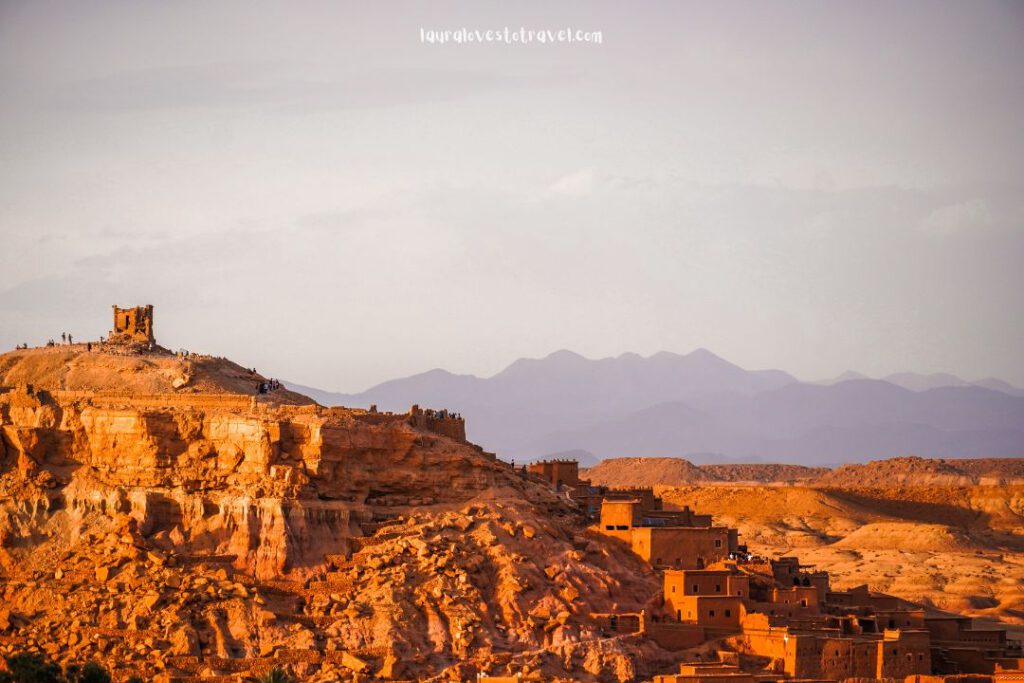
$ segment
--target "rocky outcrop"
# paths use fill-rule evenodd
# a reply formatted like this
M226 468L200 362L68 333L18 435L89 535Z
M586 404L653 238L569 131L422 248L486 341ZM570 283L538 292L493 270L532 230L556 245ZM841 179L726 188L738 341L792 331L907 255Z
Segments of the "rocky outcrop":
M289 667L304 680L351 680L371 674L381 677L470 676L478 671L572 676L576 680L629 680L659 663L657 652L635 660L646 644L604 636L589 622L591 612L644 610L659 588L650 569L624 552L587 535L583 518L570 502L461 439L461 424L440 413L392 414L265 401L237 395L126 395L115 392L44 390L22 385L0 392L0 595L8 611L0 625L0 653L24 645L62 660L102 659L122 677L207 677L258 673L276 664Z
M91 512L127 515L137 520L142 531L161 539L181 536L184 549L238 555L237 567L266 577L317 565L324 548L343 547L345 539L362 534L361 523L372 522L376 508L397 504L457 502L512 478L508 470L474 447L411 425L405 416L364 413L336 408L252 405L242 410L238 404L163 407L106 397L67 397L22 387L0 396L0 420L5 461L12 461L23 480L48 473L59 485L52 495L73 519L86 519Z

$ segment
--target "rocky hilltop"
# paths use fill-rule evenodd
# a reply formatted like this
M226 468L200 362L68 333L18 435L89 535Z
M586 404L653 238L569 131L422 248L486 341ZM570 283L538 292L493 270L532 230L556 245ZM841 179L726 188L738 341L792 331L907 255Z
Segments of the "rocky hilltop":
M774 463L734 464L695 464L683 458L655 457L624 457L606 459L583 473L596 484L615 487L630 486L678 486L687 484L742 483L759 483L812 482L829 473L829 468Z
M0 386L11 387L26 384L49 391L75 391L117 393L132 396L155 394L254 394L258 384L269 380L253 369L244 368L225 358L189 353L173 353L159 347L150 350L128 345L80 343L18 350L0 355ZM266 397L275 403L312 404L314 399L283 388Z
M860 465L844 465L822 475L817 482L824 486L891 486L895 485L916 486L950 486L1014 484L1024 483L1024 458L933 459L914 457L901 457L875 461Z
M151 351L64 347L12 352L0 359L0 648L38 649L58 661L103 660L121 680L134 673L148 680L230 680L285 664L304 680L417 679L445 673L458 680L482 671L570 676L576 680L629 680L666 661L653 645L630 639L601 637L588 617L595 612L642 610L658 593L653 570L626 551L592 538L576 506L465 440L461 418L415 407L406 414L324 407L283 389L256 396L252 386L263 379L227 360Z

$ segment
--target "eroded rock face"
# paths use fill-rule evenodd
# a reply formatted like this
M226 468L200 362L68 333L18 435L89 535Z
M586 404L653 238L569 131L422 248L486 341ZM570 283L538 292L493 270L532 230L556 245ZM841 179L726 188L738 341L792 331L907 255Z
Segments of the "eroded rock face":
M372 414L313 406L239 407L246 399L231 406L165 407L79 397L67 402L46 392L12 391L0 396L5 463L13 460L21 480L52 476L56 485L53 497L73 520L85 518L92 511L135 518L143 532L185 550L238 555L235 568L267 577L310 568L320 562L324 547L344 546L344 540L363 534L360 524L373 521L373 504L393 500L440 503L462 500L509 478L508 472L475 448L411 426L403 416ZM173 544L172 531L183 540Z
M348 680L360 675L417 678L447 671L457 678L477 671L531 673L585 680L629 680L664 663L648 651L637 665L641 642L603 638L588 619L591 612L640 611L659 593L652 571L623 551L587 536L580 515L564 500L445 430L410 416L293 405L265 405L244 397L144 400L22 389L0 392L0 589L10 610L4 626L7 643L34 643L56 659L99 658L122 673L201 675L263 671L274 663L288 665L305 680Z

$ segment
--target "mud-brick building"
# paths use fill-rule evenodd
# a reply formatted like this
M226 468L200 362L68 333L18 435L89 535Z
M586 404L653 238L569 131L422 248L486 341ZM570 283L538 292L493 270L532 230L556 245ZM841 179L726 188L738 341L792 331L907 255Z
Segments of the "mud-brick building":
M824 603L830 590L830 578L828 572L818 571L812 571L814 566L801 564L799 558L791 556L786 556L770 561L770 570L775 581L784 586L813 587L817 593L817 599L818 603Z
M738 550L738 534L735 529L711 526L711 516L695 514L687 508L680 510L645 510L641 499L625 500L606 500L602 503L600 520L597 528L600 533L626 543L633 552L657 568L700 569L725 559Z
M744 610L744 600L750 597L749 577L726 570L665 570L663 577L664 609L678 622L698 623L703 626L723 628L740 628L741 614Z
M755 679L751 674L741 671L738 666L712 662L708 663L702 662L695 663L681 663L678 674L660 675L654 677L654 683L755 683Z
M907 676L929 674L931 670L929 640L927 631L910 631L894 630L870 637L845 635L837 631L820 630L803 631L787 627L763 629L745 628L741 639L754 653L776 657L783 662L785 673L792 678L842 680L850 678L903 678Z
M538 476L547 481L556 491L565 487L574 490L582 483L579 477L579 467L577 461L569 459L552 459L537 461L529 464L527 469L530 473Z
M1024 659L1018 641L1008 641L1005 629L995 628L973 628L973 621L970 617L941 613L932 613L924 616L924 624L931 637L933 668L935 673L952 674L967 672L993 675L998 671L1015 671L1019 673L1024 669Z

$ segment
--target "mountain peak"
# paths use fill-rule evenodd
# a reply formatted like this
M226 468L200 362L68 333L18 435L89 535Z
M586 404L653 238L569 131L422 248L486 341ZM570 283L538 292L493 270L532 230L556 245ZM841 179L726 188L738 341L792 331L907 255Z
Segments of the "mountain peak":
M573 351L566 349L561 349L553 352L544 357L542 360L553 360L560 361L564 360L569 361L587 360L585 357Z

